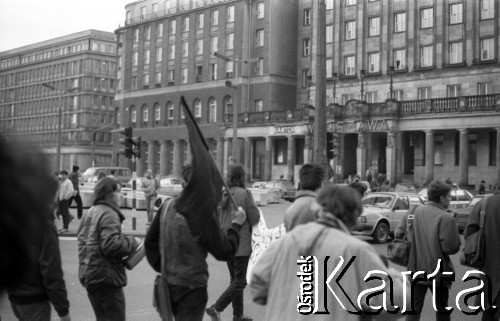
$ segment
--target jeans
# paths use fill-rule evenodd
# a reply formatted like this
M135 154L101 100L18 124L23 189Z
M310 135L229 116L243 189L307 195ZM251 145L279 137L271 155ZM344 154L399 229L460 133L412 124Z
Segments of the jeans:
M436 289L436 305L437 311L435 312L437 321L450 321L450 315L445 313L440 313L440 311L445 311L444 309L448 304L449 294L449 290L448 283L442 282L444 283L437 282ZM416 321L420 320L420 316L423 309L426 293L430 289L432 293L432 285L416 284L414 287L414 292L412 295L412 300L414 304L414 311L417 313L414 315L406 315L406 321Z
M146 197L146 210L148 219L148 223L151 223L153 219L154 213L154 205L158 196L154 195L152 196Z
M31 304L15 304L11 302L11 306L14 313L17 318L21 321L29 321L34 320L45 321L49 321L51 318L51 307L49 301L40 302Z
M125 295L122 287L104 287L95 286L87 288L87 294L95 314L97 321L125 320Z
M208 299L207 287L191 289L187 287L174 285L169 285L171 299L172 311L176 321L199 321L203 320L205 309Z
M70 198L68 207L70 207L72 203L73 200L75 200L77 207L77 215L78 219L82 219L83 205L82 201L79 190L76 195L71 198Z
M224 311L227 306L232 302L233 312L233 316L240 317L243 315L243 291L247 284L246 279L247 268L249 259L249 256L235 256L233 259L227 262L230 274L230 284L223 294L219 298L214 305L214 308L218 311Z
M64 229L68 229L70 219L69 206L69 200L59 200L58 203L58 215L61 215L63 219L63 227Z

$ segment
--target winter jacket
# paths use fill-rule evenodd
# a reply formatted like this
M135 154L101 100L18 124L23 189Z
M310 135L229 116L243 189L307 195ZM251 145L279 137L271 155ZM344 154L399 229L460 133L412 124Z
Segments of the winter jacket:
M228 189L235 200L238 207L242 207L245 212L247 217L240 231L240 237L239 248L235 256L250 256L252 250L251 246L252 226L258 223L260 216L260 212L253 199L251 192L244 188L235 186ZM232 225L232 214L235 210L234 206L231 201L228 192L224 191L221 204L221 209L219 212L219 220L222 230L227 232Z
M67 178L60 182L60 183L58 195L58 200L68 200L72 197L74 192L73 183Z
M170 202L166 201L152 221L144 242L146 258L155 271L161 273L160 234L160 227L161 217L165 215L165 241L164 248L165 254L167 280L169 284L195 288L207 287L208 278L208 267L206 261L208 251L218 260L229 261L238 250L240 225L234 224L224 236L215 219L207 220L207 224L213 224L213 226L205 226L209 233L203 233L193 238L184 216L175 211L175 199ZM214 215L209 213L205 214Z
M127 283L127 279L122 259L132 254L139 245L133 236L123 235L121 229L121 225L124 218L118 207L108 202L100 202L92 207L84 215L80 223L78 230L79 270L79 278L81 283L84 287L101 286L107 286L124 287Z
M8 290L9 297L10 301L16 304L31 304L45 301L49 301L57 312L59 316L66 316L69 312L69 303L62 268L60 252L56 227L48 218L43 228L43 232L42 239L32 240L31 247L31 254L25 264L26 272L23 278Z
M296 321L307 320L360 320L360 316L347 312L357 310L357 305L350 304L344 293L356 304L358 296L363 290L370 289L381 282L363 282L364 278L369 271L381 271L388 272L387 268L375 251L368 243L352 236L343 224L339 222L338 229L328 222L322 222L318 221L297 226L283 237L274 242L262 255L253 268L250 286L252 299L257 303L267 306L264 320L271 321L292 320ZM302 279L299 276L299 272L317 274L312 278L317 296L314 296L314 303L318 303L318 311L325 311L324 302L326 302L328 314L310 314L306 315L298 313ZM342 269L354 258L350 266L338 281L340 286L334 280L329 283L346 309L343 309L332 293L325 288L326 278L332 274L334 269L340 262L340 256L343 260ZM393 292L395 300L402 300L403 285L402 280L393 278ZM311 269L301 263L307 256L315 256L318 261L315 268ZM381 295L369 299L372 306L381 305ZM328 257L328 270L324 271L324 264ZM328 296L325 301L324 294ZM336 273L338 277L341 272Z
M479 269L488 275L492 283L492 289L491 298L495 299L500 291L500 236L498 232L500 228L500 192L498 192L488 198L485 209L484 227L485 245L485 253L486 253L484 265ZM479 229L479 223L480 219L479 214L484 199L475 205L469 218L464 234L464 239ZM489 293L489 288L484 286L486 297L488 297ZM498 300L495 302L498 304Z
M79 191L79 177L78 172L72 172L68 174L68 178L72 183L73 187L75 191Z
M316 192L308 190L299 190L296 195L296 199L291 206L287 208L284 219L284 225L287 232L291 230L296 226L302 224L308 223L316 220L317 216L317 212L318 208L313 205L315 200L317 196Z
M408 266L408 270L415 271L423 271L429 274L436 270L437 264L439 259L443 260L444 271L454 272L454 268L449 256L458 252L461 244L458 229L452 215L445 211L443 207L437 203L430 201L425 205L420 206L416 209L414 215L413 226L409 231L408 238L412 244L410 251L410 256ZM402 238L406 227L407 219L405 215L394 233L396 238Z

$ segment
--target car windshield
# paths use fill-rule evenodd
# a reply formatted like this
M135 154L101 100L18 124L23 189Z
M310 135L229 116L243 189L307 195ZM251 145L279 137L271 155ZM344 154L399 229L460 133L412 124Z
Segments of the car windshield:
M371 195L366 196L362 201L363 206L369 206L383 208L390 208L396 196L392 195L375 195L371 194Z
M97 174L97 169L93 168L91 168L87 169L84 173L83 176L93 176Z

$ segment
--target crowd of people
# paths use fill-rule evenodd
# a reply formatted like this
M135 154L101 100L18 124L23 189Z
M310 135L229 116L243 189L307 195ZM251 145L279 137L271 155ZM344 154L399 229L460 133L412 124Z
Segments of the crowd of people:
M10 277L1 280L0 288L7 291L14 315L21 320L49 320L52 305L61 320L71 320L70 305L62 269L60 252L54 218L61 216L64 234L73 218L69 211L70 204L75 199L79 224L77 233L79 266L78 277L85 290L97 320L126 320L126 299L123 289L127 284L127 275L123 260L138 251L142 240L122 232L123 214L120 209L121 183L112 176L100 178L94 187L92 207L83 214L78 180L80 167L74 166L72 172L60 171L57 181L49 175L47 163L41 154L26 148L15 148L0 137L0 159L4 165L0 170L3 179L12 183L8 189L2 186L0 226L0 272ZM326 300L327 291L318 291L317 302L324 302L328 314L304 315L298 313L297 294L302 285L298 273L298 260L314 257L320 262L333 258L351 258L352 268L346 271L342 289L347 296L368 291L373 283L362 281L370 271L381 271L391 277L394 305L403 306L411 291L414 313L404 317L408 320L419 320L428 290L435 291L436 305L436 320L451 320L447 309L452 281L442 280L436 288L426 281L411 284L367 243L350 234L363 210L361 199L365 191L358 175L354 176L348 186L324 183L324 169L316 164L304 164L299 171L300 187L295 200L288 208L284 216L285 235L270 245L253 267L249 284L252 300L266 306L265 320L362 320L373 317L369 306L355 305L343 307L334 300ZM222 320L220 315L231 303L234 321L253 319L244 314L243 293L247 285L246 275L250 256L252 252L251 241L254 226L259 222L260 214L251 193L245 186L244 167L233 160L227 171L227 187L216 210L201 214L213 217L202 232L193 234L184 215L176 212L177 197L165 202L155 214L154 207L159 185L149 170L142 184L148 200L148 229L143 243L147 260L154 270L165 275L168 286L168 310L172 320L202 320L206 314L214 321ZM445 181L436 180L428 184L428 202L403 218L395 232L395 238L401 238L408 230L411 247L407 270L433 273L438 262L443 262L443 272L455 271L450 256L457 253L462 246L455 221L447 212L453 187ZM487 253L497 253L499 241L497 230L500 225L500 192L487 198L484 234ZM208 307L208 252L218 260L228 262L229 286ZM487 308L483 313L482 320L498 320L495 307L500 304L500 267L494 255L487 255L482 270L492 281ZM465 231L465 238L481 228L480 215L482 201L474 207ZM188 164L182 172L183 186L190 181L192 169ZM385 304L383 296L375 295L370 299L373 306ZM388 181L383 179L378 190L387 189ZM16 175L30 177L29 183Z

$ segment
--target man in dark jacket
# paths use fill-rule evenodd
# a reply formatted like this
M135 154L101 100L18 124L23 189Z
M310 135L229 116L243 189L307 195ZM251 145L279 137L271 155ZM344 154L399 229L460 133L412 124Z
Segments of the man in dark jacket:
M284 219L284 225L287 232L291 231L295 226L311 222L316 220L319 207L313 206L317 196L317 192L321 187L324 174L324 171L321 165L317 164L305 164L299 169L300 189L297 191L295 200L291 206L286 211Z
M251 192L245 188L245 172L242 165L237 164L229 167L227 183L229 187L229 191L235 200L236 204L244 210L247 216L240 232L240 241L239 248L233 259L227 261L227 263L230 274L230 283L228 287L217 300L214 305L206 309L208 315L212 317L212 320L220 321L220 314L231 302L233 309L233 320L238 321L252 320L250 318L243 316L243 291L247 284L246 279L247 269L249 260L252 250L251 246L252 226L258 223L260 217L260 213L253 199ZM232 226L232 212L234 207L231 203L227 191L224 191L221 209L219 213L219 220L222 228L227 231Z
M498 232L500 228L500 192L497 185L497 192L493 195L482 200L475 205L469 218L464 234L464 239L470 235L479 230L480 213L482 203L486 201L485 208L484 226L485 246L485 261L483 266L480 270L486 274L490 279L492 287L491 292L489 287L484 287L486 299L492 297L491 305L500 306L500 260L499 256L500 236ZM498 320L495 316L496 310L491 309L490 302L486 302L487 306L487 310L483 312L482 320Z
M0 290L6 288L13 312L18 319L25 320L51 320L51 304L59 316L61 320L67 321L71 319L69 313L69 303L62 268L57 232L53 220L53 204L57 188L57 183L49 173L49 167L43 154L18 142L9 144L0 136L0 163L4 164L0 169L0 178L11 183L0 186L0 194L2 198L0 205Z
M78 219L81 219L82 217L83 210L83 206L81 197L79 189L79 166L75 165L74 165L72 169L72 172L68 175L68 179L72 182L74 190L73 197L69 200L68 205L68 207L71 207L72 201L75 200L77 207L77 215Z
M165 221L164 242L164 253L166 264L165 270L167 275L167 281L169 285L172 312L177 320L202 320L208 297L207 287L208 279L208 267L206 261L207 253L211 253L217 260L228 261L234 256L239 246L239 232L246 219L246 213L241 209L236 212L230 229L224 235L214 219L207 222L215 222L214 226L206 227L205 231L211 231L210 235L203 233L195 237L191 233L185 217L175 211L175 203L177 199L165 202L153 220L146 236L144 244L147 260L156 272L161 273L160 232L160 224L163 216ZM183 186L188 181L191 174L191 168L188 164L183 170ZM213 213L204 213L209 216Z
M408 239L412 242L407 270L415 272L420 271L430 274L437 269L439 259L442 264L442 272L454 272L454 268L449 257L459 251L461 243L457 226L454 219L446 210L450 206L452 186L442 181L437 180L430 183L428 187L428 201L426 205L419 206L415 211L412 227L409 231ZM449 293L451 282L438 279L435 296L436 300L436 320L450 320L450 315L443 309L448 306ZM419 281L414 285L413 299L416 315L407 315L406 320L419 320L427 291L432 289L432 282ZM406 230L407 221L404 217L395 232L395 238L401 238Z
M361 180L360 176L356 174L354 177L353 182L349 184L349 186L359 192L362 198L367 190L367 188L361 181Z

